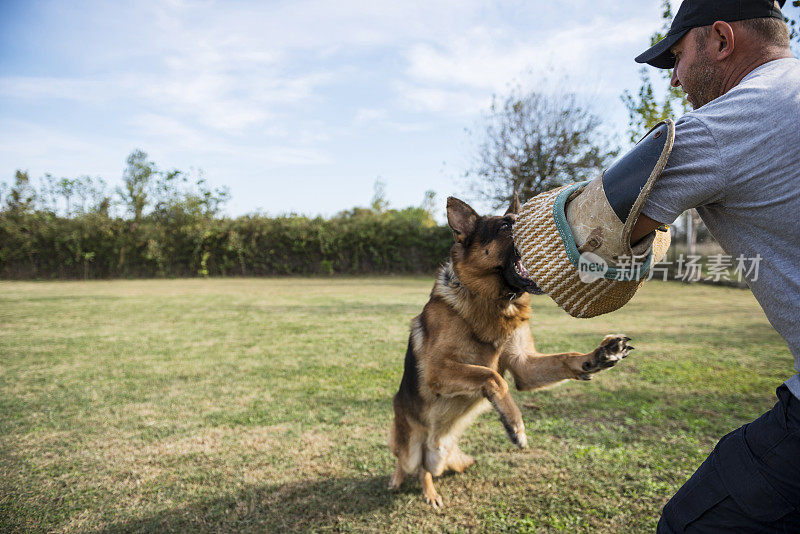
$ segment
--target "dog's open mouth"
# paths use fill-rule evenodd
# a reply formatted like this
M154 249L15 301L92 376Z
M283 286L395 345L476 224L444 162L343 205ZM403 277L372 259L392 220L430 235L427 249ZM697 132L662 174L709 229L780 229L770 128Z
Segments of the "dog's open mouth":
M517 290L521 290L529 293L539 295L544 293L531 278L530 274L522 263L520 254L515 248L509 262L504 270L504 276L508 284L513 288Z

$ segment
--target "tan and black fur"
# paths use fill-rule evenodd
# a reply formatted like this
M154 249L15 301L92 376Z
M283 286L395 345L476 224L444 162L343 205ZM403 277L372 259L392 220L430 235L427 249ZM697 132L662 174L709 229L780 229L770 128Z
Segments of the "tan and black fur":
M520 411L510 394L504 375L510 373L518 390L531 390L546 387L569 379L588 380L593 373L612 366L629 353L628 338L622 335L609 335L590 353L543 354L536 351L529 326L531 312L529 292L540 293L522 266L513 243L511 230L518 207L516 199L503 217L481 217L466 203L451 197L447 203L448 222L455 236L450 261L440 269L428 302L419 316L413 318L401 385L394 399L394 420L390 429L389 446L399 460L388 488L397 489L408 475L417 474L426 500L435 508L442 507L442 500L433 485L433 478L449 469L461 473L475 461L460 450L457 443L459 436L478 414L491 406L495 409L511 441L522 449L528 444Z

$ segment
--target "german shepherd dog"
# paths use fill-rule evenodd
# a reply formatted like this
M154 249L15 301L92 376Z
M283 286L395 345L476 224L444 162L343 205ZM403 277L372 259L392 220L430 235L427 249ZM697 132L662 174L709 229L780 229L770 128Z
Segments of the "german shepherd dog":
M570 379L589 380L592 374L613 366L633 349L625 335L607 335L591 353L542 354L536 351L529 326L531 313L529 293L542 294L523 267L512 239L512 229L519 206L516 197L504 216L480 216L464 201L451 197L447 201L447 217L455 239L448 262L439 271L429 299L421 314L413 319L401 383L393 402L395 416L390 430L389 446L398 461L388 489L397 489L408 475L417 473L425 500L435 508L442 507L442 500L433 485L433 479L448 469L461 473L475 461L457 446L458 437L477 415L491 406L496 410L510 440L521 449L527 446L527 440L521 414L510 393L504 374L509 371L518 390L535 390Z

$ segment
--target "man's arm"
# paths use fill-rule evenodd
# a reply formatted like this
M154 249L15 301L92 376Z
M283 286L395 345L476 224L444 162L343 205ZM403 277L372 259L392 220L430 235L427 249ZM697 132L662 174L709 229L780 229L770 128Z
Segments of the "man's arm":
M721 159L720 151L713 136L704 123L695 116L689 114L676 121L675 143L667 165L654 187L646 202L643 210L632 229L631 240L632 246L663 223L672 224L683 211L721 201L724 197L728 180Z
M638 218L632 230L630 242L631 246L635 245L639 240L646 236L657 228L664 225L663 224L650 218L642 213Z

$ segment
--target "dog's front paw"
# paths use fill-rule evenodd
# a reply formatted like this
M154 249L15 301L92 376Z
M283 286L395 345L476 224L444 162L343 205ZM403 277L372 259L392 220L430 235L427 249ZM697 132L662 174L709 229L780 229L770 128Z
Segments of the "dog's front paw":
M627 343L632 339L620 333L615 335L607 335L603 340L598 348L592 353L588 355L588 359L582 364L582 373L577 377L582 380L591 380L591 375L605 369L612 367L622 359L628 356L629 352L635 348Z
M520 421L518 424L506 426L507 435L514 445L521 449L527 448L528 442L527 436L526 436L524 424Z
M527 447L527 438L521 412L509 394L504 397L500 398L492 398L491 402L498 413L507 435L513 444L522 449Z
M511 422L501 411L500 418L502 423L506 431L508 437L514 445L521 449L526 448L528 443L524 425L520 417L515 419L517 421Z
M528 444L528 440L525 432L523 427L516 435L516 439L514 443L518 448L523 449L527 448Z

